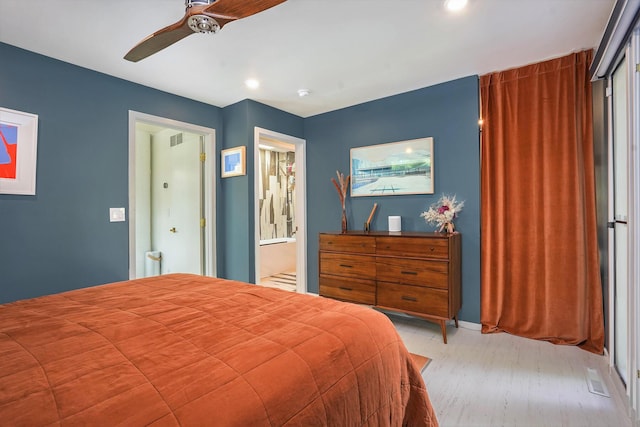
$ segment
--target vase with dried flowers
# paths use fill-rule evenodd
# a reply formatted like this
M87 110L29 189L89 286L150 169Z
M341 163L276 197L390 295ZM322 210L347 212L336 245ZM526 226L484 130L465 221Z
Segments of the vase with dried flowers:
M464 205L464 201L458 202L455 196L442 195L438 202L431 205L427 211L421 213L420 216L424 218L427 223L436 224L436 228L439 232L454 233L455 229L453 220L458 216Z
M347 228L347 221L345 203L350 179L350 175L345 176L337 170L336 172L338 180L334 178L331 179L339 195L342 209L341 232L346 234Z

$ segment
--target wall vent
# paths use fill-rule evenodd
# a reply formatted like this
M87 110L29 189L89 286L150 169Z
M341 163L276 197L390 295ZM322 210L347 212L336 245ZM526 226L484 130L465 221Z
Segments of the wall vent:
M183 140L183 133L179 133L170 137L170 147L173 147L177 145L182 144Z
M610 397L606 386L600 377L600 376L596 369L590 368L586 368L587 372L586 377L589 390L591 393L599 395L606 397Z

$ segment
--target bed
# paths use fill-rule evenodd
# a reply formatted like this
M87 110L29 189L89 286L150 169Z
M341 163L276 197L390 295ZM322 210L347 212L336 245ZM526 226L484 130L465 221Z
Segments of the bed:
M421 376L389 319L373 309L314 296L298 294L234 281L186 274L174 274L120 282L0 305L0 419L12 425L241 426L437 426L437 421Z

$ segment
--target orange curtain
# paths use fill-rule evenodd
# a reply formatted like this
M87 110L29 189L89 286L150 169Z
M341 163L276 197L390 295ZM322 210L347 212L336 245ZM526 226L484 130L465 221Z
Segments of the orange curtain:
M593 51L583 51L560 58L511 70L484 75L480 79L483 123L482 127L481 220L482 241L481 246L481 320L483 333L501 332L563 344L577 345L588 351L602 354L604 341L603 305L597 246L592 122L591 85L588 71Z

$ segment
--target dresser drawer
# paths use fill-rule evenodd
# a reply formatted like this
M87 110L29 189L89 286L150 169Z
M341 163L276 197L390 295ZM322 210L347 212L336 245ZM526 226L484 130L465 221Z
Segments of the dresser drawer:
M375 262L375 258L370 256L328 252L320 252L320 274L325 274L342 276L358 278L375 279L376 271Z
M382 282L377 282L377 306L447 318L449 317L448 308L448 291L444 290Z
M376 257L376 268L378 280L382 281L444 289L448 289L448 270L449 264L445 261L435 261L386 257Z
M436 238L426 239L415 237L376 237L376 253L380 255L386 255L404 257L419 257L447 259L449 256L449 242L447 238Z
M374 254L376 250L375 239L367 236L328 234L319 234L319 250L324 251L349 252L367 254Z
M321 275L319 279L319 292L321 296L333 298L362 304L375 305L376 289L376 285L374 280L367 280L341 277L333 276Z

